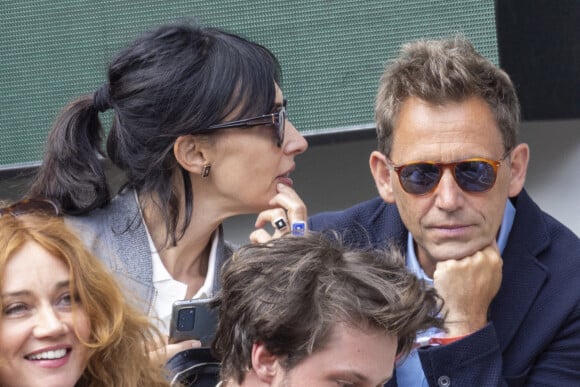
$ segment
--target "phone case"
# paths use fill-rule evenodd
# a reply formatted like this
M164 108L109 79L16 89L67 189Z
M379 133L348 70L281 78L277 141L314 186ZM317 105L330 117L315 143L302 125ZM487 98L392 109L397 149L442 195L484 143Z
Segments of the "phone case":
M175 343L186 340L193 339L201 341L203 347L210 347L217 325L217 311L209 308L210 299L191 299L189 300L182 300L174 302L172 309L172 315L170 327L169 343Z

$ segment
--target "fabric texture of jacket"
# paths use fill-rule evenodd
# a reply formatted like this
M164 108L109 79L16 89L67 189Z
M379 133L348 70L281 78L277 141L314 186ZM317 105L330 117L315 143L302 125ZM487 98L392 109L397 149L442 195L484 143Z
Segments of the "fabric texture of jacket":
M110 204L104 208L95 210L84 216L67 216L66 221L70 228L78 234L88 248L108 266L117 278L119 283L127 294L129 300L136 300L135 304L145 313L149 314L154 300L155 290L153 282L153 266L152 259L147 231L133 190L125 190L112 200ZM216 262L216 267L212 291L214 295L221 286L219 275L220 269L224 263L231 255L233 248L224 242L222 227L220 225Z
M449 345L419 349L419 355L429 386L580 386L580 241L577 235L539 208L523 190L517 197L511 199L516 209L515 219L503 255L503 276L500 290L490 305L488 326ZM309 229L316 231L336 230L344 241L356 247L383 247L392 242L405 251L408 232L402 222L395 205L386 203L379 197L340 211L317 214L309 219ZM397 386L396 374L387 386Z

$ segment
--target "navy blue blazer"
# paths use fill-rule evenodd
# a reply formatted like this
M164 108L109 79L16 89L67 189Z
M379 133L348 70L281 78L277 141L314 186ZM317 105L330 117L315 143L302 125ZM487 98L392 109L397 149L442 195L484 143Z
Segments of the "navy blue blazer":
M511 199L516 209L515 219L503 255L503 276L500 290L490 305L489 322L486 327L452 344L419 350L419 355L429 386L580 386L580 241L577 235L539 208L523 190L516 198ZM309 229L316 231L336 230L347 242L358 247L382 247L391 242L406 248L407 233L395 205L387 204L379 197L342 211L321 213L309 218ZM386 386L397 386L396 375Z

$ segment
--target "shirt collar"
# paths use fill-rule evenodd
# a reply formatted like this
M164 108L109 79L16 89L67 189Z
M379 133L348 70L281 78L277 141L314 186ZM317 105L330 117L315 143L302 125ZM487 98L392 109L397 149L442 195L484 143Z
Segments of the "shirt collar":
M216 229L212 236L211 250L209 255L208 268L203 285L194 296L193 298L209 298L213 296L212 291L214 287L214 281L217 268L216 269L217 250L219 238L219 233Z
M208 265L208 270L203 284L196 294L193 298L205 298L210 297L212 292L216 270L215 264L217 257L217 249L219 238L219 232L215 231L212 236L211 248L210 251ZM169 280L174 281L171 275L167 270L162 262L158 253L148 232L147 232L152 255L153 267L153 280L154 284Z

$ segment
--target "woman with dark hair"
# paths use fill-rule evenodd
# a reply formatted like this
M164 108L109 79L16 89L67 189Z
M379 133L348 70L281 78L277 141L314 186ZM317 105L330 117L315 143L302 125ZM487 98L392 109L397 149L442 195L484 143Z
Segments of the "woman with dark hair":
M94 93L77 99L67 106L56 121L47 141L44 161L27 196L47 198L59 204L69 223L76 229L93 252L109 265L128 289L140 299L142 309L158 320L160 329L166 332L173 301L186 298L210 298L219 287L219 269L231 252L223 237L221 224L227 217L260 212L253 241L265 237L263 228L269 221L276 226L273 237L287 232L293 223L301 225L308 215L303 202L292 188L290 174L295 167L294 157L307 149L306 141L286 117L286 102L280 88L280 67L274 55L262 46L218 29L189 24L162 25L144 34L117 55L108 68L108 81ZM108 159L125 174L126 182L116 196L110 194L103 166L103 157ZM98 112L113 110L113 122L106 138L106 153L102 146L104 135Z

